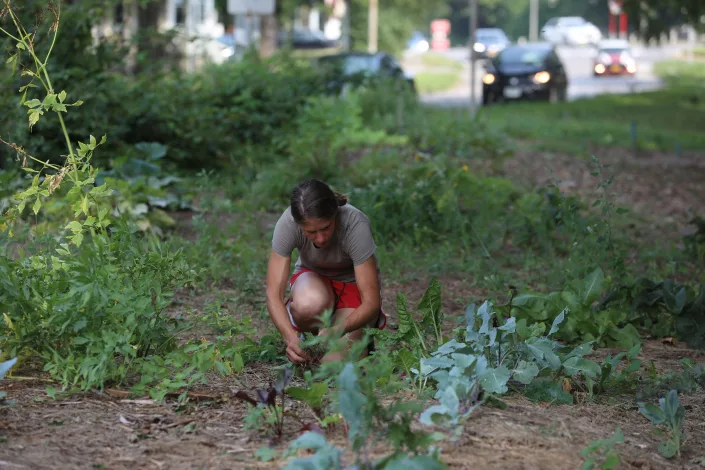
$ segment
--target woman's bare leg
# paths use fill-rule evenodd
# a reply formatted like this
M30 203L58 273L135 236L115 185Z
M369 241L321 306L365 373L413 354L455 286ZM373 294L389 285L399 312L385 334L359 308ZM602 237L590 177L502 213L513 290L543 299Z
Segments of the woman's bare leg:
M290 308L291 314L299 330L308 332L322 328L321 316L326 309L332 309L334 306L335 298L331 288L327 282L320 276L312 272L306 272L298 276L291 289L291 301Z

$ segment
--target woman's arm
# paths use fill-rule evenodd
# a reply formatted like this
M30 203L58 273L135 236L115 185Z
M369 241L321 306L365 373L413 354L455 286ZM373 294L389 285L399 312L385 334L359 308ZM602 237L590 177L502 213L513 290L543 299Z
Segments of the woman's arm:
M362 301L360 306L351 313L344 321L344 334L351 332L370 325L378 315L381 306L380 289L378 277L376 261L374 255L364 262L354 268L357 286L360 292Z
M278 329L287 345L287 355L290 360L295 363L301 363L305 362L305 354L299 346L299 337L292 325L284 302L284 298L286 291L286 286L290 268L291 258L283 256L272 250L268 264L267 283L266 291L267 307L271 317L277 329Z

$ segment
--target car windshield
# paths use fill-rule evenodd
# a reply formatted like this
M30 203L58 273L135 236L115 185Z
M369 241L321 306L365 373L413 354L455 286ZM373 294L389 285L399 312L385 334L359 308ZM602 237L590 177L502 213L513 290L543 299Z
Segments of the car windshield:
M547 49L537 49L521 47L512 47L505 50L499 54L495 60L498 63L503 65L514 64L538 65L542 63L549 52Z
M627 49L623 48L602 48L604 49L600 49L600 53L615 54L619 54L623 52L624 52L628 54L631 52Z
M354 75L360 73L370 74L375 73L378 69L378 62L374 56L354 55L320 59L325 65L336 67L340 67L345 75Z
M497 31L477 31L476 34L477 40L483 42L497 41L501 41L505 39L505 36L501 32Z
M504 40L504 39L501 35L497 34L477 34L477 41L482 42L499 42Z

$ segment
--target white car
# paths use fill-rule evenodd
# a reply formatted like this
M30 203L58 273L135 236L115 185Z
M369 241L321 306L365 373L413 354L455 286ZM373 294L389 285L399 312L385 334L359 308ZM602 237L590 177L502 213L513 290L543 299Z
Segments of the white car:
M543 39L554 44L579 45L597 44L602 38L602 32L593 24L580 17L557 17L549 20L544 26L541 31L541 35Z

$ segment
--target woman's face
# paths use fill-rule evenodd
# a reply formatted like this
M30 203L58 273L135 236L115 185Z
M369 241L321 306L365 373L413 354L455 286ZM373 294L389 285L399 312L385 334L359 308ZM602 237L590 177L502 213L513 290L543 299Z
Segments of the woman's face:
M306 219L301 226L303 232L307 239L311 241L317 248L323 248L327 246L330 241L335 230L335 217L330 219L320 219L314 218Z

